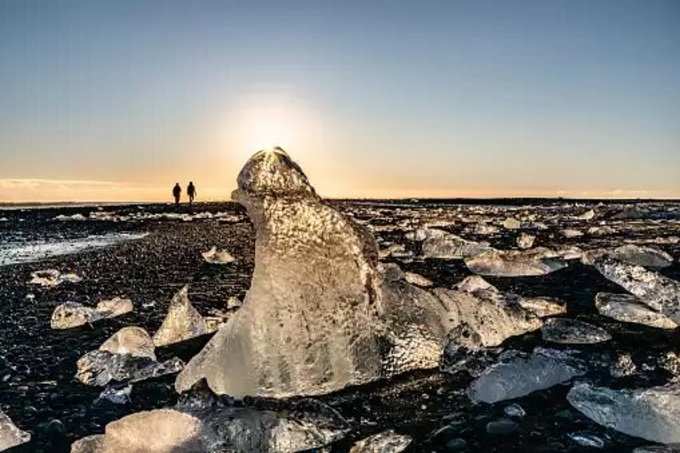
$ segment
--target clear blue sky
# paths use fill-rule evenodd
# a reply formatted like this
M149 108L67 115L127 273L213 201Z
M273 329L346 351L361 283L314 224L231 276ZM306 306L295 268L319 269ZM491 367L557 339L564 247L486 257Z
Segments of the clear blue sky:
M55 199L165 199L173 182L194 179L204 197L223 198L234 186L235 176L244 160L261 146L280 144L300 163L321 194L333 196L494 196L498 195L647 196L680 197L680 1L579 0L380 2L74 1L0 0L0 200Z

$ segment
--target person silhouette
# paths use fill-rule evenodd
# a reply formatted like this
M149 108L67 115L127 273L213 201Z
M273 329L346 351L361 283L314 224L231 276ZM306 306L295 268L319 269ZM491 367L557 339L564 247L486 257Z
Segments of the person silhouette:
M182 189L181 188L179 184L180 183L176 183L172 191L173 197L174 195L175 205L178 205L179 203L180 198Z
M192 181L191 180L187 188L187 193L189 198L189 202L190 206L192 204L197 193L196 189Z

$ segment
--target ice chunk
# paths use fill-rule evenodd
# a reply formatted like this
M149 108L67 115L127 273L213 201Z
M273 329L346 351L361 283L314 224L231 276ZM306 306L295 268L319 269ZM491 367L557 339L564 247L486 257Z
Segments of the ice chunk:
M518 403L514 403L509 405L504 408L504 414L510 417L519 418L526 416L526 412L522 406Z
M132 303L129 299L115 298L114 299L100 302L96 308L87 307L75 302L66 302L56 307L51 317L50 326L54 329L68 329L92 323L102 319L115 317L130 312L133 308Z
M349 453L398 453L404 451L413 440L410 436L395 433L393 430L389 430L368 437L358 442L351 448Z
M428 287L433 285L432 281L419 274L410 272L405 272L404 277L407 282L415 285L423 287Z
M574 216L575 219L582 220L590 220L594 218L595 216L595 212L593 209L589 209L591 210L586 211L579 215Z
M97 402L103 400L108 401L114 404L126 404L130 402L130 396L132 389L132 385L128 385L123 387L109 386L104 389L98 397Z
M458 236L448 233L441 234L443 235L432 236L425 239L422 245L422 255L426 258L451 259L464 259L469 257L473 257L491 249L490 245L486 242L479 243L467 240Z
M364 383L411 369L437 366L446 334L452 326L447 309L436 297L401 280L390 280L379 271L377 244L367 230L320 200L301 169L280 149L258 152L245 165L238 177L238 189L232 196L247 209L256 232L255 265L250 288L242 305L176 379L176 389L182 393L204 377L212 390L219 394L282 397L305 394L323 394L351 385Z
M98 350L106 351L116 354L129 354L138 357L147 357L153 360L156 360L154 343L149 334L142 328L133 326L122 328L100 346Z
M188 297L188 286L184 286L181 290L174 295L170 303L166 317L158 331L154 334L153 341L156 346L162 346L179 342L209 333L204 319L201 315L192 305Z
M453 325L466 325L469 331L479 336L479 346L486 347L498 346L509 337L535 330L541 327L542 321L531 313L523 309L516 301L515 297L501 293L495 289L478 289L472 293L438 288L433 292L447 307L451 307L449 311ZM449 334L449 341L460 342L459 338L452 338ZM465 336L471 334L461 331Z
M101 434L93 435L82 438L74 442L71 446L71 453L107 453L104 449L104 441L105 435Z
M474 230L473 229L474 234L481 235L491 235L496 234L499 232L499 228L493 225L490 225L486 223L478 223L477 225L476 223Z
M610 367L610 373L612 377L618 378L628 376L634 374L636 370L636 366L632 359L630 354L625 353L619 355L616 360L616 362L612 363Z
M566 238L571 238L580 237L584 235L581 231L573 229L564 229L560 231L560 234Z
M179 372L184 366L183 362L176 357L161 363L148 357L137 357L130 354L115 354L107 351L95 350L86 354L78 360L76 378L85 385L104 386L112 381L123 382L136 382L151 378Z
M636 296L628 294L597 293L595 299L595 305L599 313L622 322L635 323L663 329L674 329L678 327L676 323L664 315L654 311L643 304Z
M602 438L592 433L584 432L575 432L570 434L569 432L568 437L580 446L588 448L596 448L600 449L605 447L605 442Z
M349 430L348 422L335 410L329 406L316 400L308 399L289 401L283 404L273 400L253 400L253 406L234 407L231 397L219 398L203 390L200 384L191 391L181 396L176 408L200 419L202 423L201 433L204 443L212 447L210 451L247 453L254 452L264 452L279 453L320 449L343 438Z
M100 319L99 313L93 308L84 306L81 304L74 302L66 302L56 307L52 314L50 323L51 329L67 329L84 325Z
M82 280L80 277L73 273L61 274L61 272L55 269L49 269L32 272L31 275L32 279L28 282L31 284L35 284L46 287L53 287L65 282L76 283Z
M583 250L577 246L569 245L562 245L557 247L555 251L556 255L565 260L578 260L582 258L583 254Z
M607 258L629 264L652 268L661 268L670 266L673 262L673 258L665 252L655 247L647 246L639 246L632 244L627 244L611 250L605 249L597 249L591 250L584 254L582 258L583 263L589 265L594 265L595 261L601 260Z
M669 447L671 446L654 445L645 446L637 447L633 449L632 453L680 453L680 449Z
M572 406L597 423L632 436L640 437L651 441L671 444L680 442L680 386L676 384L645 389L625 390L614 390L585 383L574 386L569 392L567 398Z
M99 301L96 307L96 311L100 313L103 318L110 318L119 316L133 311L134 307L132 302L130 299L122 297L114 297L114 299Z
M582 360L576 357L576 352L537 348L530 356L526 354L516 351L505 353L501 361L489 367L476 379L471 383L468 389L468 395L472 401L491 403L521 397L536 391L546 389L586 373L586 367Z
M63 221L80 221L87 220L87 216L86 218L83 214L77 213L69 216L67 215L58 215L54 217L54 220Z
M536 237L526 233L522 233L517 237L516 242L519 248L524 249L530 249L533 245Z
M467 277L460 282L455 285L454 288L459 291L468 292L472 293L478 290L483 290L487 289L492 290L497 290L496 288L481 277L476 275L472 275Z
M621 286L628 291L638 297L640 301L654 310L665 315L676 323L680 323L680 283L655 272L647 270L643 267L629 264L607 258L601 258L594 261L595 268L607 279Z
M556 257L555 253L545 248L536 248L524 251L503 251L497 250L489 251L471 258L466 259L465 263L470 270L477 274L488 276L510 277L527 276L534 276L545 275L554 271L562 269L567 265L562 261Z
M673 258L666 252L656 247L648 246L639 246L631 244L627 244L616 248L609 254L611 258L628 263L645 267L658 268L669 267L673 262Z
M241 300L236 297L232 296L228 298L226 305L226 309L229 310L234 310L239 308L243 305L242 304Z
M208 451L201 438L201 422L196 417L171 409L157 409L132 414L110 423L106 426L104 435L92 436L77 441L72 447L72 452L85 453L142 452L157 453L199 453Z
M214 246L208 251L202 253L202 256L205 261L211 264L227 264L232 263L236 259L226 250L219 250Z
M521 222L514 218L509 217L504 220L502 224L505 229L511 230L515 230L521 228Z
M564 318L552 318L547 320L542 329L542 336L545 341L564 344L591 344L609 341L612 337L607 331L601 328L585 322L577 320Z
M25 443L30 441L31 435L27 432L23 431L16 426L9 417L0 410L0 451L2 451Z
M524 297L519 297L518 300L519 305L530 312L541 318L546 317L553 316L566 313L567 308L565 303L556 298L544 297L532 297L528 298Z
M183 452L192 453L224 452L243 453L285 453L297 451L306 451L321 448L344 437L348 430L347 422L332 408L312 400L300 400L280 409L270 408L233 407L218 401L204 402L193 402L186 408L181 402L176 409L159 409L132 414L108 424L103 436L90 436L74 443L71 452L86 453L109 453L130 452L175 453ZM259 404L267 406L266 401Z

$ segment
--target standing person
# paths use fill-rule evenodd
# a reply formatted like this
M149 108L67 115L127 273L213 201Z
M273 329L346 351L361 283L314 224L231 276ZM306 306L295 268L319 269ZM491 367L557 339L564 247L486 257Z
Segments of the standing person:
M179 203L181 192L182 191L180 186L179 183L176 183L172 191L175 201L175 203L176 207Z
M187 193L189 198L189 202L190 206L192 204L197 193L196 189L192 181L191 180L187 188Z

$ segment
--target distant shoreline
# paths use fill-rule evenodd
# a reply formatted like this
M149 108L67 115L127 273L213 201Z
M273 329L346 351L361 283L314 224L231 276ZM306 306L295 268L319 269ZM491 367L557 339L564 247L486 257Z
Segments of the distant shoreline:
M508 205L573 203L594 204L592 203L612 204L661 203L680 203L680 199L676 198L580 198L554 197L504 197L482 198L419 198L405 197L403 198L324 198L329 201L340 203L385 204L417 204L428 205L432 204L465 205L475 204L486 205ZM172 205L173 201L136 201L106 202L78 202L62 201L60 202L0 202L0 210L39 209L80 208L143 205ZM194 203L196 205L215 203L235 203L230 200L207 200ZM181 205L189 204L182 201Z

